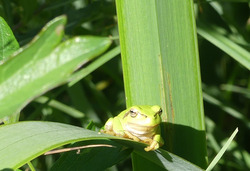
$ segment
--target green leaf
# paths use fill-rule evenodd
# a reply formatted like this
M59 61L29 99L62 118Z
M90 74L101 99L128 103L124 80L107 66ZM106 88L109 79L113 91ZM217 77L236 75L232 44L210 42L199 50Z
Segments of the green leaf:
M219 30L221 30L221 28L214 26L200 24L198 28L197 29L198 33L203 37L216 46L226 53L238 62L249 70L250 70L250 53L246 50L235 43L229 39L225 36L220 33Z
M4 121L6 123L14 122L18 120L19 116L19 112L16 108L12 108L11 106L11 102L5 107L9 107L9 113L2 113L1 108L1 103L4 104L1 99L5 95L5 91L8 91L12 89L10 88L17 88L18 86L16 82L16 80L12 82L9 83L9 87L3 88L2 90L1 86L2 87L6 84L8 79L14 75L12 74L18 73L21 68L26 66L26 67L30 67L26 64L30 63L32 66L32 60L34 60L39 57L39 53L38 49L39 49L41 53L45 52L49 53L60 41L64 33L63 30L64 26L66 22L66 18L65 16L61 16L54 19L54 20L50 22L44 27L44 31L41 31L39 35L34 38L33 42L30 43L30 44L23 48L19 49L16 53L11 56L11 58L6 59L6 62L2 65L0 67L0 89L1 87L2 92L0 95L0 116ZM15 78L16 77L22 76L17 74L16 74ZM14 99L16 99L10 96L9 97L9 98ZM29 49L28 51L26 50Z
M18 49L19 49L19 45L12 32L8 25L2 17L0 17L0 64L5 62L8 58L14 52Z
M31 171L36 171L34 167L31 162L27 162L27 164L29 167Z
M207 171L209 171L213 169L213 168L218 162L222 156L225 152L226 150L229 146L232 141L236 135L238 131L238 129L237 127L230 137L226 143L215 157L212 162L211 162L206 170Z
M160 149L160 150L148 152L146 152L142 150L136 150L135 153L142 157L147 159L151 161L164 169L174 171L188 170L193 171L200 171L204 170L183 159L173 154L169 153L164 150Z
M239 94L244 96L249 99L250 99L250 89L241 87L239 86L228 84L222 84L221 87L222 90L230 92L239 93Z
M72 170L88 170L95 171L104 170L114 165L128 157L128 156L132 151L132 149L128 149L121 145L113 141L107 140L93 140L91 141L79 142L69 147L78 147L85 146L89 144L93 145L97 144L104 144L111 145L114 147L112 148L102 147L94 148L82 149L78 155L75 151L68 152L63 154L58 161L56 161L51 170L51 171Z
M87 66L83 68L77 72L71 75L70 79L69 77L70 83L69 81L68 86L72 86L77 82L95 70L104 64L108 61L112 59L119 54L120 54L120 46L118 46L114 48L107 52Z
M237 3L242 2L249 2L249 0L217 0L215 1L222 2L239 2ZM209 3L212 1L210 0L198 0L196 1L201 2L205 1Z
M212 96L205 92L203 92L203 94L204 100L211 104L218 106L219 108L227 113L233 117L239 120L244 123L247 128L250 129L250 122L248 118L243 114L239 112L231 107L224 104L220 101Z
M86 115L85 114L75 109L60 102L56 100L51 100L47 97L46 96L42 96L37 98L33 101L43 104L47 102L48 101L49 101L48 104L50 106L62 111L67 114L75 118L82 118Z
M20 167L29 161L42 154L50 150L63 145L74 142L89 139L87 140L107 137L111 137L104 135L100 135L96 132L73 126L59 123L47 122L19 122L19 123L0 126L0 135L1 139L0 144L0 170L6 168L11 168L16 169Z
M10 60L4 63L0 68L0 87L1 91L0 98L0 118L9 115L19 112L25 105L35 97L65 82L70 75L78 68L103 52L110 46L111 40L107 38L93 37L89 36L83 37L76 37L66 41L55 47L61 39L63 31L63 27L66 21L65 17L59 17L48 24L37 37L36 36L28 47L21 49L18 54Z
M96 147L96 149L91 149L81 150L80 156L74 151L63 155L61 159L55 164L54 169L57 170L62 167L57 164L68 164L70 159L74 158L75 163L81 168L80 163L82 161L90 160L91 163L101 160L105 160L105 155L98 155L100 154L115 153L107 156L107 163L102 164L97 162L99 164L106 167L112 163L114 164L123 159L132 151L123 147L123 145L134 148L138 154L146 158L152 158L152 161L161 167L167 169L174 169L176 170L184 167L189 168L192 170L201 170L201 169L177 156L163 150L159 150L151 152L145 152L144 150L145 144L140 143L127 139L117 137L105 134L102 134L82 128L65 124L50 122L41 122L36 121L32 122L19 122L14 124L4 125L0 126L0 135L1 139L0 144L0 169L9 168L16 169L35 158L52 149L71 143L88 140L88 142L83 142L72 145L74 146L78 146L90 144L92 145L99 144L106 144L114 146L112 147ZM69 167L74 168L74 162L69 165ZM106 140L112 138L115 142ZM88 163L81 163L87 167ZM91 164L88 167L92 166L94 170L95 166ZM91 155L91 159L86 157ZM95 167L99 169L99 166Z
M207 164L206 157L206 151L205 130L203 106L197 41L196 28L192 0L182 1L168 1L164 0L150 1L130 1L116 0L118 21L123 67L125 89L127 106L136 105L160 105L163 109L162 120L163 118L163 131L162 135L165 141L165 149L178 155L194 163L205 169ZM138 157L133 157L133 168L136 170L155 169L155 165Z

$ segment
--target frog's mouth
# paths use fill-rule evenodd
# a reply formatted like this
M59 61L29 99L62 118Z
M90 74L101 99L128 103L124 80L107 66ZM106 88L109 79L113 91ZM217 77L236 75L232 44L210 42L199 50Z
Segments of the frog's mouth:
M141 134L152 132L156 132L154 131L158 128L156 127L160 124L158 124L151 126L140 125L138 124L128 122L126 125L126 129L127 127L128 131L133 132L137 132L138 134L142 133Z

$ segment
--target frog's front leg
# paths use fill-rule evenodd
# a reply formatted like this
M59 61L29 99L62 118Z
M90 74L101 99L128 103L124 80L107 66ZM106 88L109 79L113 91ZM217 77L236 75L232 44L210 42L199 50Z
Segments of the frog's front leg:
M161 134L158 134L154 135L153 139L149 139L148 142L149 142L149 146L148 146L145 148L143 149L146 151L150 151L158 149L158 148L164 144L163 140L160 135ZM147 143L147 140L146 141Z
M127 137L125 131L124 133L124 129L122 125L122 121L119 119L121 118L115 117L113 121L113 131L115 134L117 136L125 138Z
M104 133L116 136L122 137L126 137L126 134L125 134L120 121L116 116L115 118L109 118L107 122L106 122L103 130L100 131L103 133Z
M100 130L100 132L108 134L116 136L115 135L115 131L114 133L113 128L114 118L109 118L107 122L105 123L104 128Z
M132 134L128 131L124 131L126 135L126 137L135 141L139 142L140 140L140 139Z

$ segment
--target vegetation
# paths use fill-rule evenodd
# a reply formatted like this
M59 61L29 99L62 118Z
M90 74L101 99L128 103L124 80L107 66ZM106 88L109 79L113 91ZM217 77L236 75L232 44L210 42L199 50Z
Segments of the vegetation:
M205 0L189 1L150 1L144 0L134 2L115 0L63 0L51 1L13 0L15 1L1 0L0 5L0 120L0 169L39 170L114 170L143 170L153 168L159 170L238 170L250 170L249 144L250 80L249 74L250 64L250 23L249 12L250 4L248 0L223 0L211 1ZM165 143L162 149L151 152L144 152L145 144L97 133L108 118L117 115L128 106L139 105L159 105L163 108L162 123L162 133ZM42 155L55 148L62 150L53 154ZM62 151L70 148L69 152Z

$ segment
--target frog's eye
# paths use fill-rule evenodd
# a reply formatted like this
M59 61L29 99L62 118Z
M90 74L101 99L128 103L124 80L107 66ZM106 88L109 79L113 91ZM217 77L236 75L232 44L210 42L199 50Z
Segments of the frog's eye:
M160 108L158 112L155 112L157 113L153 116L156 117L158 114L160 116L162 113L162 109Z
M133 109L131 109L130 111L130 115L133 119L134 118L137 116L137 111Z
M160 116L162 113L162 109L160 107L160 111L159 109L158 113Z

